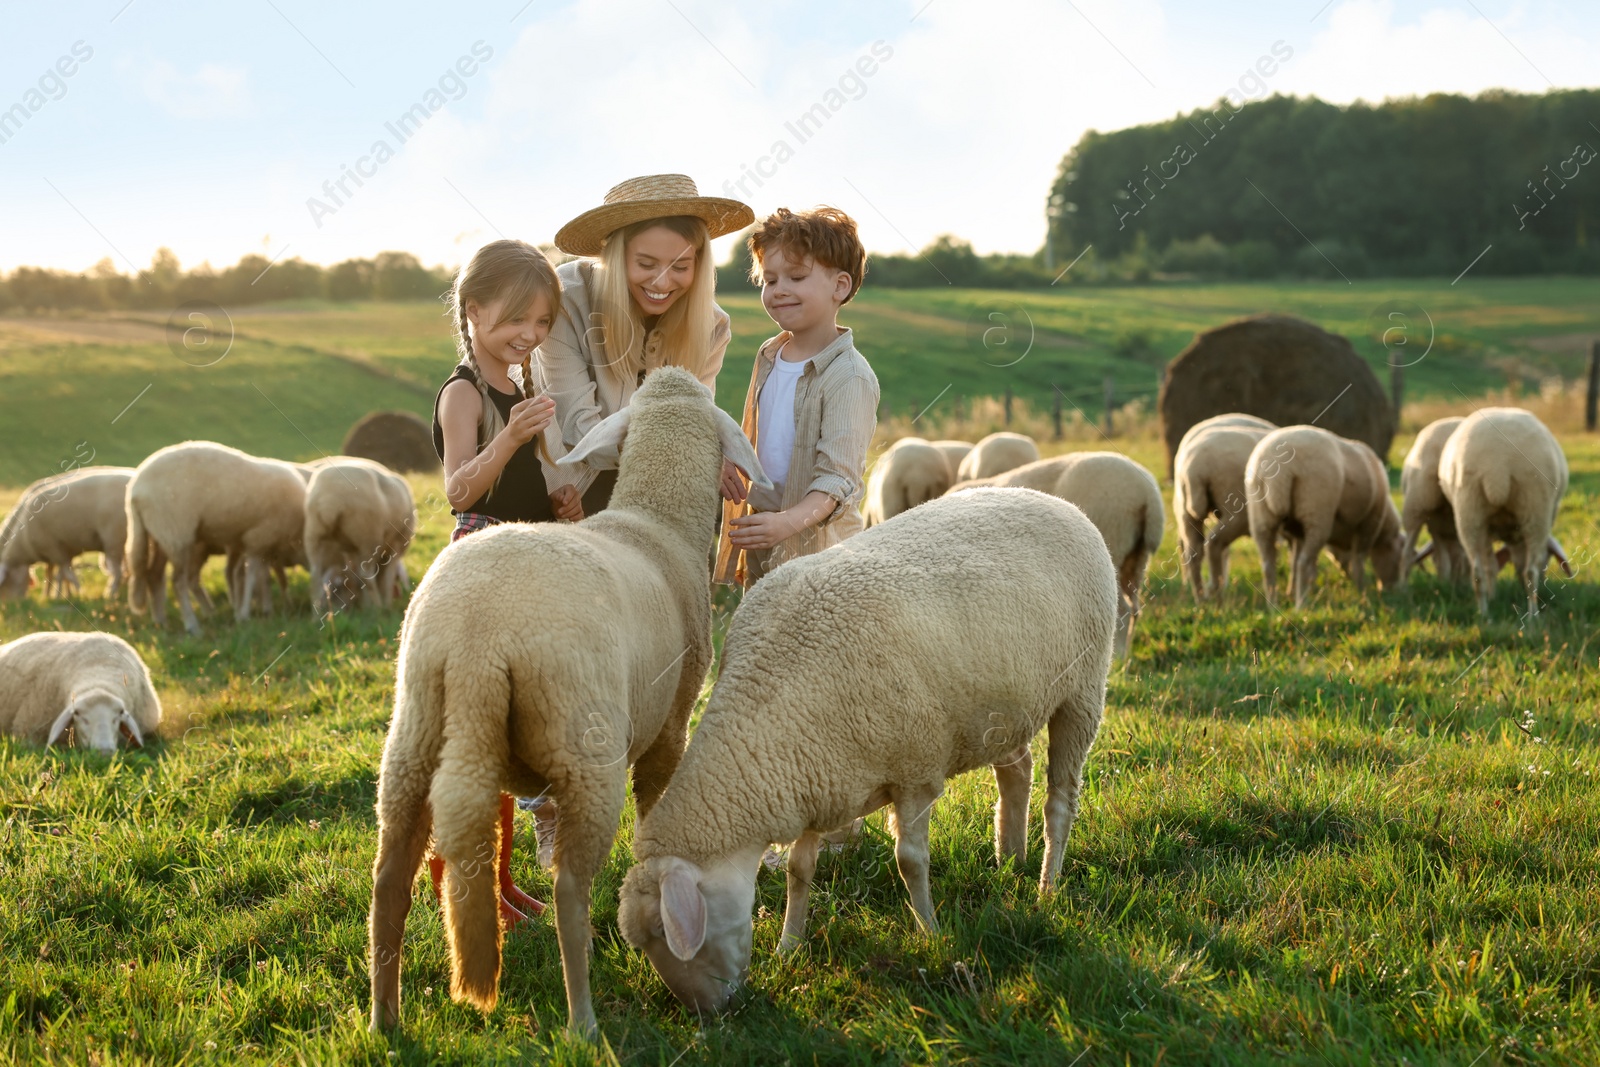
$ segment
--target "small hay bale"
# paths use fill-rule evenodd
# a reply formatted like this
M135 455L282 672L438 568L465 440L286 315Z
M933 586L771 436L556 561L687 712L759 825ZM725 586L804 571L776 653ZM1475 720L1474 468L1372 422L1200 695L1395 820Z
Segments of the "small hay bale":
M345 439L341 450L343 454L373 460L397 472L435 472L442 468L434 449L431 427L415 414L397 411L377 411L369 414L356 423Z
M1189 346L1169 363L1161 382L1158 403L1170 479L1175 455L1184 433L1195 424L1215 415L1237 412L1265 418L1280 427L1313 423L1336 434L1367 443L1386 462L1395 427L1395 413L1377 377L1344 337L1292 316L1266 314L1239 319L1197 334Z

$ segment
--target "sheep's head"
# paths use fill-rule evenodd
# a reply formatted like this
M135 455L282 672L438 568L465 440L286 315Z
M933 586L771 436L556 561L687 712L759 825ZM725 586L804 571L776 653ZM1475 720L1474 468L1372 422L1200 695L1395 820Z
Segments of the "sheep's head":
M1380 537L1373 547L1371 553L1373 567L1380 585L1385 590L1393 588L1400 584L1405 563L1405 536L1397 531L1390 535Z
M143 747L142 731L127 709L123 699L107 690L98 688L76 693L51 726L46 745L54 744L64 737L69 727L73 728L76 745L102 752L114 752L118 746L119 736L124 737L135 747Z
M743 982L751 956L755 891L753 875L724 862L710 872L680 857L651 857L633 867L626 876L619 903L618 921L625 940L645 953L677 999L699 1012L721 1011Z
M18 598L26 595L28 588L33 584L29 567L25 565L11 565L0 563L0 599Z

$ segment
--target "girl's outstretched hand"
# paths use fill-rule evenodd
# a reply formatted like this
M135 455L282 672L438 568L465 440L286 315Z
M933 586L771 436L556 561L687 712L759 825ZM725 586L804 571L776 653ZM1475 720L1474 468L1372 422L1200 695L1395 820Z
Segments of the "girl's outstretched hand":
M517 446L526 444L545 429L553 419L555 411L555 401L546 394L520 401L513 406L505 431Z
M557 518L567 521L575 522L584 519L581 497L573 485L560 486L549 494L550 499Z

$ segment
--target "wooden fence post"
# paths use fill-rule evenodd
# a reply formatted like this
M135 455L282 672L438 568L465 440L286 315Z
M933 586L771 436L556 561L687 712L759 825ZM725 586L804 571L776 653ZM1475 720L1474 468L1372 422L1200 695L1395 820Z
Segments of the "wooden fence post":
M1113 379L1107 375L1103 382L1104 393L1103 402L1103 433L1108 438L1114 435L1113 414Z
M1600 340L1596 340L1592 346L1588 368L1588 377L1585 416L1586 429L1591 432L1596 429L1597 417L1597 407L1600 407Z
M1009 427L1012 423L1013 411L1013 391L1010 385L1007 385L1004 396L1004 424Z
M1052 413L1054 440L1060 441L1063 437L1063 420L1062 395L1059 386L1052 384L1053 400Z

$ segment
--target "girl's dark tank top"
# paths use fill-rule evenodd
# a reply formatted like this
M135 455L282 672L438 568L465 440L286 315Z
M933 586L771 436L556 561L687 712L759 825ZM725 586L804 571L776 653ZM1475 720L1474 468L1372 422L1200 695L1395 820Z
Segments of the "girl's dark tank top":
M502 522L556 522L534 440L518 448L504 467L497 485L464 510L489 516ZM459 364L449 379L442 385L434 401L432 434L435 450L442 462L444 455L443 431L439 421L439 397L447 386L457 380L474 381L470 369ZM509 420L511 408L522 399L517 393L503 393L484 383L488 393L504 422Z

